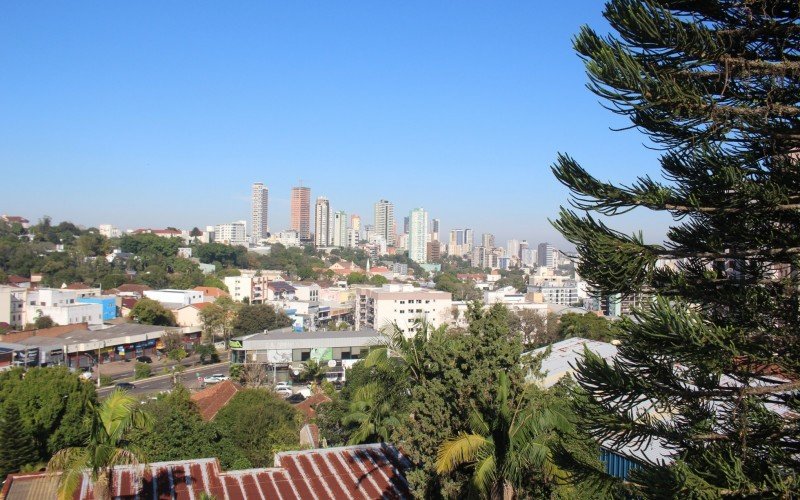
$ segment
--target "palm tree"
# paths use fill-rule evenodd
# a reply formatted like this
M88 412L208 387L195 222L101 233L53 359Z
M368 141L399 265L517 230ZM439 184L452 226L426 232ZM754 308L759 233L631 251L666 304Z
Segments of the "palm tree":
M444 442L440 445L436 466L437 473L441 475L448 474L465 465L472 469L471 486L484 497L507 500L514 497L515 488L519 488L532 469L540 469L546 481L561 474L553 462L552 451L546 442L554 430L566 430L568 424L566 418L552 409L532 410L526 397L519 397L516 402L511 395L511 384L506 373L501 373L498 380L496 405L483 414L475 409L471 412L468 423L471 431Z
M311 359L306 362L302 375L303 380L318 383L323 379L325 375L325 371L322 364L318 360Z
M446 330L445 324L436 329L424 319L418 319L414 321L415 329L414 335L407 338L396 323L384 329L384 343L371 349L364 361L366 367L378 367L390 369L390 371L401 370L413 381L419 381L422 373L422 354L424 346L438 335L443 335Z
M137 400L125 391L116 389L99 406L89 402L87 418L90 431L86 444L82 447L72 447L63 449L57 452L48 463L47 470L51 473L60 473L58 492L59 499L67 499L72 497L84 473L88 470L94 483L95 498L108 498L111 473L114 467L121 465L138 465L142 461L140 453L129 447L125 437L130 430L150 428L151 422L150 417L140 409Z
M388 398L381 395L379 385L373 382L359 388L355 393L349 408L350 413L342 418L342 423L346 425L353 424L358 424L358 428L351 434L348 444L352 445L372 442L387 441L393 429L401 424L395 413L395 409Z

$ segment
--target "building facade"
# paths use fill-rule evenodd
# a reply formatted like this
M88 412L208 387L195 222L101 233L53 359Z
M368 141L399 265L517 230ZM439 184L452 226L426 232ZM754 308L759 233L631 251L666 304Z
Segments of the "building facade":
M538 246L538 264L540 267L555 268L555 261L556 257L555 254L556 250L551 244L547 243L540 243Z
M243 220L230 223L221 224L214 226L214 241L221 244L247 246L248 244L246 221Z
M268 188L261 182L252 184L252 210L251 217L252 239L255 244L261 240L266 238L269 232L268 219Z
M310 188L302 186L292 187L291 193L290 206L290 228L298 232L302 241L310 241L310 205L311 193Z
M348 233L348 218L346 212L342 211L338 211L333 213L332 235L331 242L332 245L338 247L345 247L349 246Z
M411 211L409 217L409 228L407 245L409 258L414 261L421 264L427 262L427 254L426 249L428 230L428 214L423 208L416 208Z
M322 196L317 198L315 205L315 220L314 243L316 247L326 247L331 245L331 224L332 220L329 200L325 197Z
M356 292L355 317L355 329L370 328L379 330L396 326L407 336L413 336L419 326L419 321L423 320L435 328L448 323L452 315L452 294L444 292L418 288L411 285L389 284L379 287L357 287Z
M394 211L394 207L392 203L386 200L381 200L374 205L374 233L382 237L388 246L394 246L396 241L396 228Z

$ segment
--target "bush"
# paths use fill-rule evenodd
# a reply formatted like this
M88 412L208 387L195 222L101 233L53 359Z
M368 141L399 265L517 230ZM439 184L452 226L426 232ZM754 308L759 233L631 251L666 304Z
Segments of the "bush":
M218 363L220 360L219 354L213 344L201 344L197 346L195 351L199 356L200 363L203 364Z
M137 380L147 378L152 375L152 370L149 364L143 363L139 363L137 362L135 366L135 373L134 378Z
M114 382L112 378L110 376L106 375L101 375L100 378L100 385L104 387L112 385Z

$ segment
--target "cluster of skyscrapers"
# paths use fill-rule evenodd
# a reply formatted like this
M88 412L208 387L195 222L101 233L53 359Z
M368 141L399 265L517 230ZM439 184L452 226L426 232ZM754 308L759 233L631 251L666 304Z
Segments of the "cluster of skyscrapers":
M527 241L509 240L507 248L498 248L493 234L483 233L479 245L475 245L474 231L469 228L451 229L447 243L440 241L440 219L430 219L427 211L422 208L414 208L404 217L402 230L398 231L394 204L384 198L374 204L373 225L362 224L361 216L334 209L326 196L317 196L312 209L310 188L302 185L291 188L290 207L290 229L279 234L299 244L312 243L319 248L363 246L377 255L386 254L389 249L399 249L407 251L410 259L419 263L437 262L444 253L469 259L475 267L488 268L504 268L515 265L534 265L554 267L557 253L551 245L544 243L535 248L529 248ZM270 236L268 216L269 189L262 183L253 183L252 190L251 243L259 244Z

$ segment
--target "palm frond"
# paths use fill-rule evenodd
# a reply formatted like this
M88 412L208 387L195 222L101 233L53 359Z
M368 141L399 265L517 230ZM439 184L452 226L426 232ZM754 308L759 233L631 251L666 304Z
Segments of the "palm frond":
M467 463L476 461L482 452L486 452L487 448L491 448L491 442L485 437L475 434L461 434L457 438L445 441L439 448L436 465L436 471L440 474L446 474L451 472L461 465Z
M488 454L477 463L472 478L473 485L482 495L487 496L491 490L497 478L497 472L494 454Z

